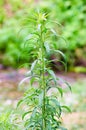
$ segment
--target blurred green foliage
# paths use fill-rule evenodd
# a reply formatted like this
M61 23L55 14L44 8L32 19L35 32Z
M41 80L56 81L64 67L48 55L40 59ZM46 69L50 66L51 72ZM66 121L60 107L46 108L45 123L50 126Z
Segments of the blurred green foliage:
M44 1L38 0L39 1L33 0L6 0L1 0L0 3L0 63L6 66L10 66L17 67L19 66L17 65L25 62L30 63L33 59L32 54L30 53L32 48L28 46L24 46L24 40L27 35L28 37L28 33L31 28L33 30L30 19L29 21L25 18L29 16L34 14L32 13L39 9L49 14L47 19L55 21L56 23L52 23L50 26L54 27L54 28L57 32L58 33L58 38L56 38L52 39L52 45L55 49L59 49L63 51L66 54L68 62L69 69L72 70L71 68L74 66L85 66L86 68L86 38L85 34L86 30L85 31L86 25L86 4L85 0L78 0L80 1L74 0L53 0L47 0L49 1L43 0ZM23 25L28 27L28 29L24 28L23 30ZM65 37L67 41L64 40ZM22 26L22 22L23 20L23 24ZM35 51L35 47L34 50L32 51ZM60 34L61 37L59 37ZM58 24L57 23L61 23L59 24Z

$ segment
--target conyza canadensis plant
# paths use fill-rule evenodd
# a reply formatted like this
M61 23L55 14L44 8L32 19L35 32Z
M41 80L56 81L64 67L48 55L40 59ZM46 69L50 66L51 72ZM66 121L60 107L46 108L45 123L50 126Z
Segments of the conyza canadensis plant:
M63 126L62 128L61 120L61 116L63 109L64 108L66 108L68 110L70 110L67 106L63 105L61 105L61 103L59 100L59 96L62 97L63 95L63 89L59 84L59 80L52 69L51 68L50 64L53 60L57 60L58 62L58 58L56 59L49 60L48 56L53 53L54 54L58 54L64 58L64 60L66 59L64 54L59 50L57 50L53 49L52 45L53 43L53 39L56 39L58 36L56 32L51 25L53 24L53 22L47 19L48 15L45 13L36 13L34 16L27 18L28 25L27 28L29 29L29 33L27 37L25 42L25 46L29 47L30 50L30 47L32 51L30 52L32 55L33 59L35 59L31 66L31 69L27 72L27 76L20 82L20 85L26 81L26 80L29 81L29 87L26 91L23 98L19 101L17 106L24 104L27 106L24 113L22 115L22 119L23 119L25 123L24 124L25 130L66 130ZM70 89L70 86L65 82L68 86ZM56 92L57 90L57 94L55 93L54 95L54 91ZM65 61L65 63L63 62L65 65L66 63Z

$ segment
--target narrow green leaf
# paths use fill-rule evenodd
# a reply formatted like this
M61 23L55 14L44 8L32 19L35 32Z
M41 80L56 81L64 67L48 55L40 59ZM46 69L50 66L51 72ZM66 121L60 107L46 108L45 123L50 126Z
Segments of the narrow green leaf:
M55 30L53 29L51 29L51 31L56 37L57 35L57 34Z
M43 101L43 90L42 92L39 96L39 106L41 106Z
M57 88L61 95L62 98L63 95L63 91L61 87L57 87Z
M54 86L52 85L51 87L51 85L47 87L47 92L52 88L56 88L59 92L62 98L63 94L63 91L61 87Z
M67 111L71 112L71 109L67 106L60 106L63 108L67 109Z
M50 52L50 48L48 43L46 42L45 41L44 46L45 48L47 53L49 54Z
M17 106L18 108L20 105L23 101L23 99L22 99L18 101Z
M47 70L50 75L51 75L54 80L55 83L57 83L57 80L54 72L52 71L54 70Z
M35 81L35 77L34 77L33 78L32 77L30 81L31 87Z
M63 25L56 21L48 20L52 23L54 23L58 25L62 28L65 27Z
M34 126L34 124L36 123L33 122L29 123L29 124L26 128L25 130L29 130L29 128Z
M65 81L65 83L69 88L71 92L72 92L72 91L71 87L69 83Z
M31 73L30 69L29 71L27 71L26 75L28 75L28 77Z
M66 57L63 52L62 52L59 50L54 50L54 52L58 53L66 60L64 61L68 61L66 59Z
M60 106L60 104L57 100L56 98L51 98L51 101L55 104L57 105L55 106Z
M25 112L22 116L22 119L24 119L24 117L28 114L32 112L33 111L27 111L29 112Z
M25 38L25 42L26 41L32 38L32 36L34 35L30 34Z
M34 116L35 117L37 111L37 107L36 106L32 112L31 116L31 120Z
M50 63L55 62L59 62L63 64L65 69L65 72L67 72L67 63L64 62L57 59L54 59L49 61ZM57 66L56 65L56 67L57 67Z
M29 77L27 77L20 81L19 86L21 85L27 80L31 78L31 76Z
M61 116L61 112L62 112L60 104L56 98L51 98L50 100L56 105L59 110L58 113L59 118Z
M31 72L32 72L37 62L37 60L35 60L32 64L31 68Z
M37 27L38 31L40 31L41 25L42 24L38 24L38 29Z

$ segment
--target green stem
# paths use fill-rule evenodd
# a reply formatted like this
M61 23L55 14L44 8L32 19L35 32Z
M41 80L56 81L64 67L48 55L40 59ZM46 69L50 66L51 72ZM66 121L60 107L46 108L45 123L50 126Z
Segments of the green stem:
M45 110L45 103L46 89L45 76L45 62L44 57L45 53L44 55L45 51L44 50L44 45L42 33L42 25L41 28L41 49L42 53L41 51L42 55L41 59L42 69L42 76L41 74L42 78L42 84L43 94L43 98L42 111L42 116L43 118L42 125L43 123L42 130L46 130L46 123Z

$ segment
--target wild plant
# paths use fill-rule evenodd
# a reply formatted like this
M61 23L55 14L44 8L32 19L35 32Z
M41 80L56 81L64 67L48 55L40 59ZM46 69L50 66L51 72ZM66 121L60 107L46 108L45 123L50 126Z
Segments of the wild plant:
M0 113L0 130L20 130L16 124L14 124L12 120L13 114L10 113L12 112L4 112Z
M25 40L24 46L30 49L35 50L31 52L33 59L35 59L31 66L31 69L27 72L27 76L20 82L20 85L26 81L26 80L29 81L29 86L26 92L25 93L23 98L19 101L17 106L24 104L25 108L25 110L22 116L23 121L25 121L25 126L24 124L25 130L67 130L61 126L61 115L64 107L65 108L68 110L70 109L66 106L61 105L59 98L60 95L63 96L63 89L59 84L59 79L55 74L55 73L51 68L50 64L54 61L59 61L59 58L52 59L50 60L48 59L50 54L58 54L64 58L65 61L65 55L59 50L54 50L52 47L51 39L55 39L54 40L58 37L57 33L52 26L52 21L48 20L48 16L46 13L42 13L38 12L40 13L35 13L33 16L26 19L28 23L30 23L27 28L29 29L28 35ZM61 62L66 66L64 62L60 61ZM54 94L54 92L57 92L57 94ZM65 83L68 85L66 82Z

